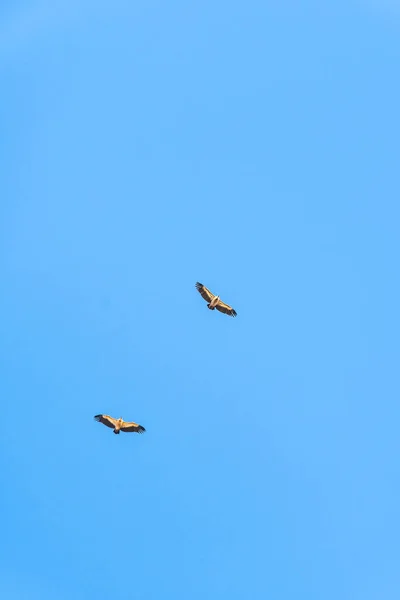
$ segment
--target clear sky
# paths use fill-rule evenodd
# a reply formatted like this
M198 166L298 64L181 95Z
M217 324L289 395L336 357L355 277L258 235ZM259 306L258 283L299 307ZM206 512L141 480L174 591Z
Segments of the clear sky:
M396 600L400 597L399 282L400 3L380 0L290 1L155 1L15 0L2 3L0 11L1 132L0 143L1 389L0 483L1 493L0 596L8 600L251 600ZM117 435L92 419L100 412L142 423L147 433ZM237 309L236 320L210 310L194 288L199 280Z

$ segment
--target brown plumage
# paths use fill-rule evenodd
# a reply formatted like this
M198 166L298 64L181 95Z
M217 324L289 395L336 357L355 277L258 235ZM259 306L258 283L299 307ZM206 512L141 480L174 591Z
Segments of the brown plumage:
M100 422L108 427L113 429L115 434L119 434L120 431L127 432L135 432L141 434L145 432L145 428L138 424L134 422L127 422L123 421L122 417L118 419L115 419L108 415L100 414L93 417L96 421Z
M219 296L215 296L202 284L198 282L194 285L203 298L207 301L207 305L210 310L216 309L221 312L230 316L234 317L238 316L237 315L236 311L230 306L221 301Z

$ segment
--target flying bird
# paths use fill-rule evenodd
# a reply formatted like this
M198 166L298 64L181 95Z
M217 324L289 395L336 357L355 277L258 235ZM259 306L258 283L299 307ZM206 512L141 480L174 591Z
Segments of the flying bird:
M215 308L219 311L230 316L234 317L238 316L237 315L236 311L230 306L221 301L219 296L216 296L209 291L202 283L196 282L195 286L203 298L207 301L207 305L210 310L214 310Z
M108 415L100 414L93 417L96 421L100 422L108 427L113 429L114 434L119 434L120 431L127 432L135 432L141 434L145 432L145 428L138 424L134 422L127 422L123 421L122 417L115 419Z

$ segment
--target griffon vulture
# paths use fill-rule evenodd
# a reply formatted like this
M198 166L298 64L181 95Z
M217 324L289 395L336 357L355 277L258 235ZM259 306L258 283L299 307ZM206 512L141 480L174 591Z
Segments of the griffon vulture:
M209 291L202 283L196 282L195 286L201 295L207 302L207 306L210 310L214 310L215 308L219 311L230 316L234 317L238 316L237 315L236 311L230 306L221 301L219 296L216 296Z
M122 417L118 419L115 419L108 415L100 414L93 417L96 421L100 422L108 427L113 429L114 434L119 434L120 431L127 432L135 432L141 434L145 432L145 428L138 424L134 422L127 422L123 421Z

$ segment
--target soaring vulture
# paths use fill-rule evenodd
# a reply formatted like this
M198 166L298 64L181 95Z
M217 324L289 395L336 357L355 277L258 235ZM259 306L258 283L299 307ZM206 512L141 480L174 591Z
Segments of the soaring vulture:
M100 414L94 417L95 420L101 423L114 430L114 434L119 434L120 431L127 432L135 432L141 434L145 432L145 428L138 424L134 422L127 422L123 421L122 417L115 419L108 415Z
M234 317L238 316L237 315L236 311L230 306L221 301L219 296L216 296L209 291L202 283L196 282L195 286L203 298L207 301L207 305L210 310L214 310L215 308L219 311L230 316Z

